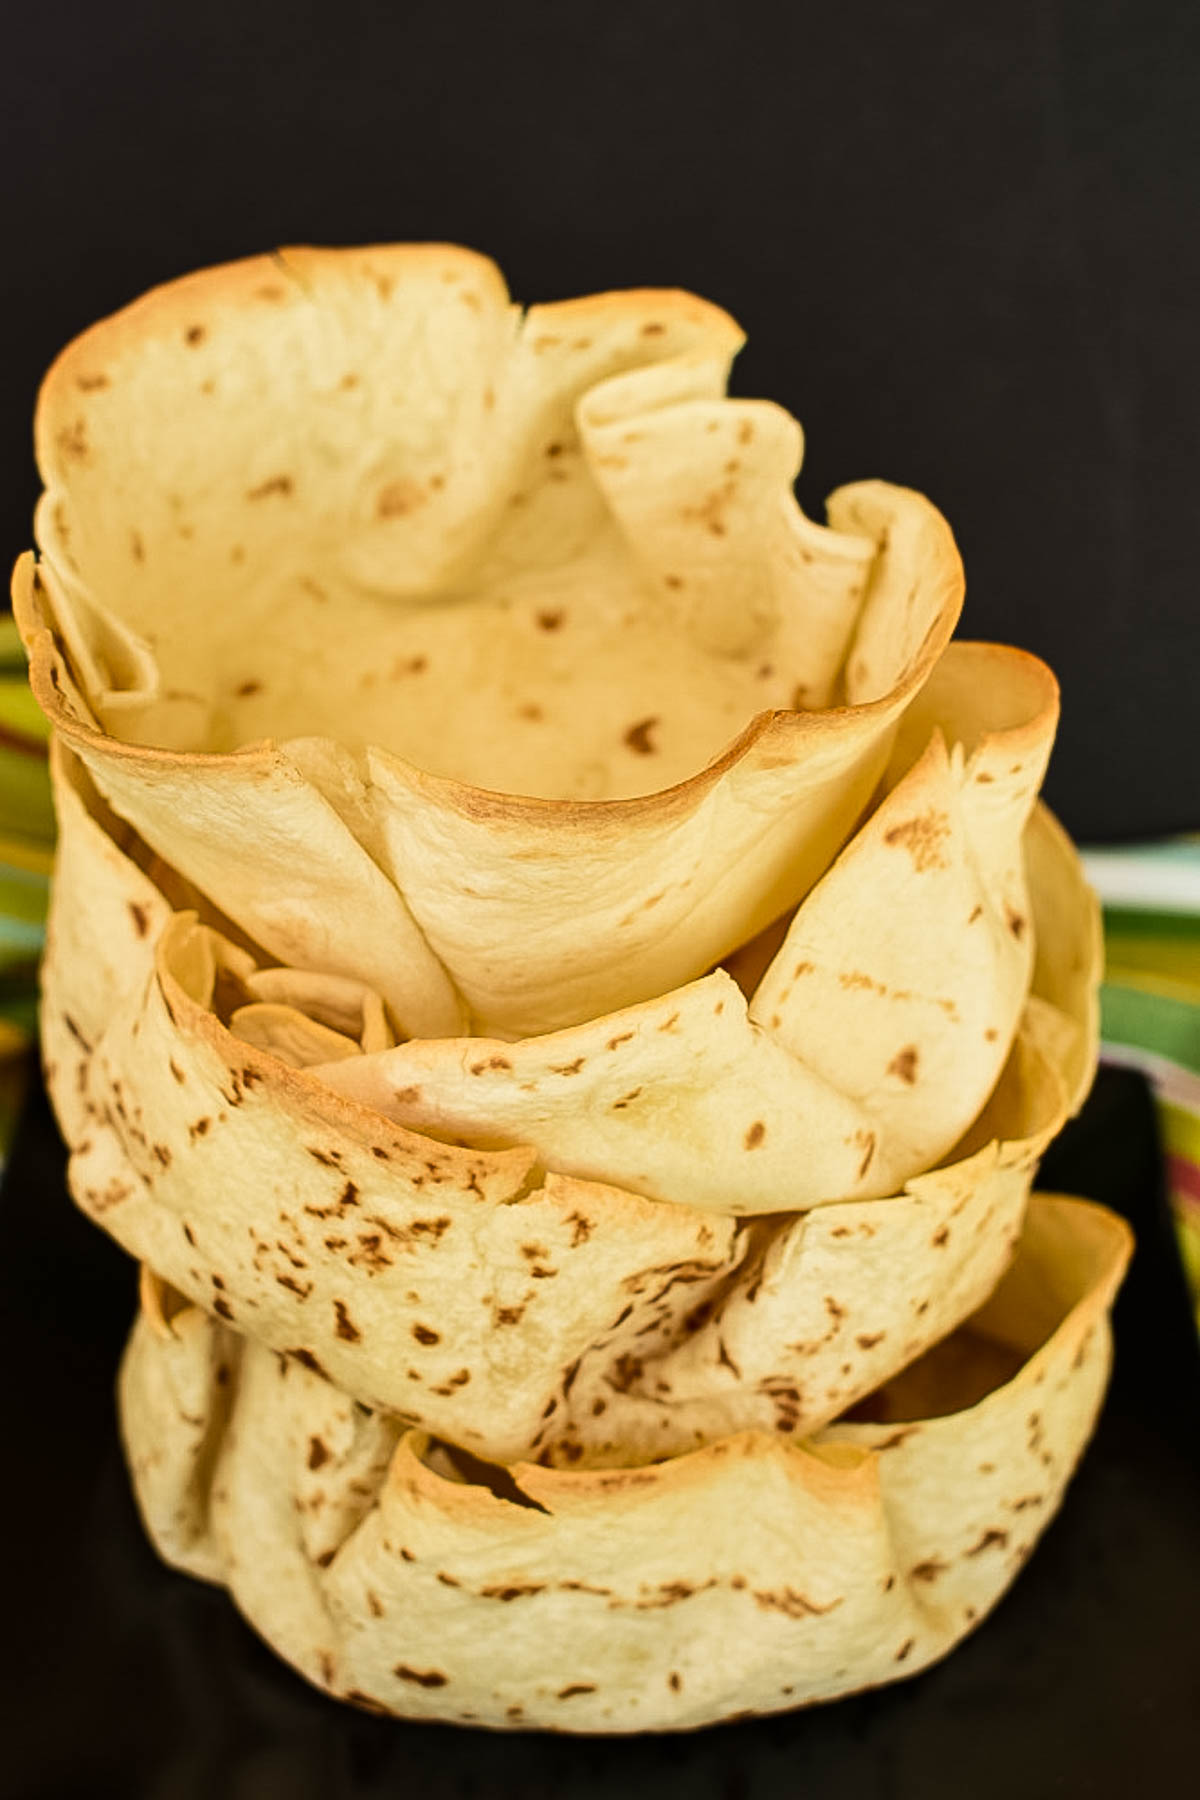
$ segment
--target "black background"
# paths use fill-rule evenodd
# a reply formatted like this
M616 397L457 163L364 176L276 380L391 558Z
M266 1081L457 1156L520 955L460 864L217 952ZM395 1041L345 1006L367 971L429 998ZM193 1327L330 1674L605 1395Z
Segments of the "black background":
M968 566L965 634L1020 642L1051 660L1064 682L1066 715L1047 794L1077 835L1106 838L1197 825L1197 494L1200 489L1200 132L1200 10L1192 0L822 0L530 0L476 7L453 0L248 0L244 7L164 0L5 0L0 112L4 264L0 373L0 534L13 555L27 544L35 486L28 423L39 373L69 336L154 283L198 266L290 242L347 243L418 237L461 241L494 254L523 302L624 285L683 284L727 305L751 333L734 385L784 402L805 424L811 447L799 491L810 511L840 481L878 474L926 490L953 522Z

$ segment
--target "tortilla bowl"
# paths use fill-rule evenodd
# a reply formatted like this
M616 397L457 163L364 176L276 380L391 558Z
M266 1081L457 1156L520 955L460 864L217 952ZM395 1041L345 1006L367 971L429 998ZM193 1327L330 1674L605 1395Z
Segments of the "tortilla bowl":
M375 982L405 1035L446 1035L465 1028L509 1037L564 1028L692 980L800 899L837 853L880 776L899 720L948 643L962 600L962 569L946 523L920 495L872 481L831 497L828 529L803 517L791 492L803 449L799 426L778 407L724 395L741 330L715 306L674 291L603 295L517 314L493 265L455 248L395 246L356 251L287 251L172 283L83 335L50 371L37 408L40 561L19 564L13 592L37 698L117 813L256 942L282 961Z
M1029 897L1041 973L998 1088L954 1154L892 1195L750 1221L645 1197L615 1184L542 1170L530 1148L466 1149L400 1127L262 1045L262 1000L251 1007L259 1042L239 1038L214 1008L258 978L299 998L313 978L258 968L248 949L173 909L162 891L104 827L79 771L60 748L55 754L63 876L56 885L44 977L44 1041L48 1084L72 1151L68 1178L82 1210L197 1304L334 1379L361 1403L395 1412L489 1459L598 1464L678 1451L751 1426L803 1434L826 1422L948 1331L989 1293L1009 1259L1038 1156L1085 1091L1095 1059L1096 911L1069 843L1039 807L1025 830L1040 874ZM309 1021L325 1051L332 1028Z
M1095 1422L1111 1362L1108 1312L1132 1248L1124 1221L1085 1201L1034 1195L1015 1265L970 1324L872 1398L874 1420L842 1421L803 1443L751 1431L667 1461L613 1472L491 1468L355 1403L329 1383L226 1327L149 1275L120 1381L122 1430L139 1505L152 1540L168 1563L227 1586L240 1610L280 1655L323 1690L374 1711L502 1729L608 1732L678 1730L793 1708L911 1675L947 1653L999 1600L1052 1517Z

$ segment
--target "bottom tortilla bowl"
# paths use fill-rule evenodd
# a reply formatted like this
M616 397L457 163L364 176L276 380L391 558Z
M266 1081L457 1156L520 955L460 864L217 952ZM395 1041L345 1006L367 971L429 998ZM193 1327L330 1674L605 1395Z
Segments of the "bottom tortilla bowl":
M570 1472L527 1465L495 1469L362 1406L293 1361L243 1339L149 1275L121 1378L121 1420L137 1497L150 1536L167 1562L225 1585L253 1627L311 1682L338 1697L402 1718L592 1733L682 1729L822 1701L914 1673L947 1653L998 1601L1055 1511L1097 1417L1110 1365L1109 1310L1132 1249L1127 1226L1089 1202L1038 1195L1031 1202L1017 1259L989 1301L970 1321L859 1408L875 1416L838 1422L802 1444L752 1431L645 1468Z

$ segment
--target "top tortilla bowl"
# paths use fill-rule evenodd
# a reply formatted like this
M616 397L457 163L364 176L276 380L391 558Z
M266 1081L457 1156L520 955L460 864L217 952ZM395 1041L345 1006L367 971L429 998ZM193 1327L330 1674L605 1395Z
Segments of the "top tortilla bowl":
M775 406L723 397L740 331L720 310L678 292L605 295L516 313L493 266L463 250L397 246L363 251L287 251L172 283L83 335L50 371L38 408L41 564L20 563L13 591L38 699L115 810L252 938L283 961L372 981L409 1035L449 1035L465 1026L506 1038L560 1028L690 981L799 900L844 843L882 771L897 722L944 650L962 605L962 569L946 523L922 497L872 481L832 496L829 530L803 518L790 491L802 449L798 425Z

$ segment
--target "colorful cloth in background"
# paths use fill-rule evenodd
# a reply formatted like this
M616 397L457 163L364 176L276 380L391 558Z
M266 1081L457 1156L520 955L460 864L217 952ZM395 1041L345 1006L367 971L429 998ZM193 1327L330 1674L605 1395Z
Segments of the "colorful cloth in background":
M1104 902L1107 966L1102 998L1102 1037L1105 1059L1142 1068L1155 1090L1166 1162L1168 1189L1200 1326L1200 838L1199 834L1163 843L1087 853L1085 860L1090 878Z
M42 943L53 851L54 825L46 755L48 728L27 687L25 655L11 618L0 619L0 1156L6 1147L24 1095L36 1025L36 969Z
M1102 994L1102 1034L1106 1059L1139 1067L1148 1075L1157 1097L1171 1200L1200 1325L1200 835L1167 843L1084 853L1089 876L1104 902L1108 967ZM0 1159L6 1147L24 1094L36 1032L37 961L42 943L53 852L54 822L46 759L48 728L27 687L23 650L11 618L0 618Z

